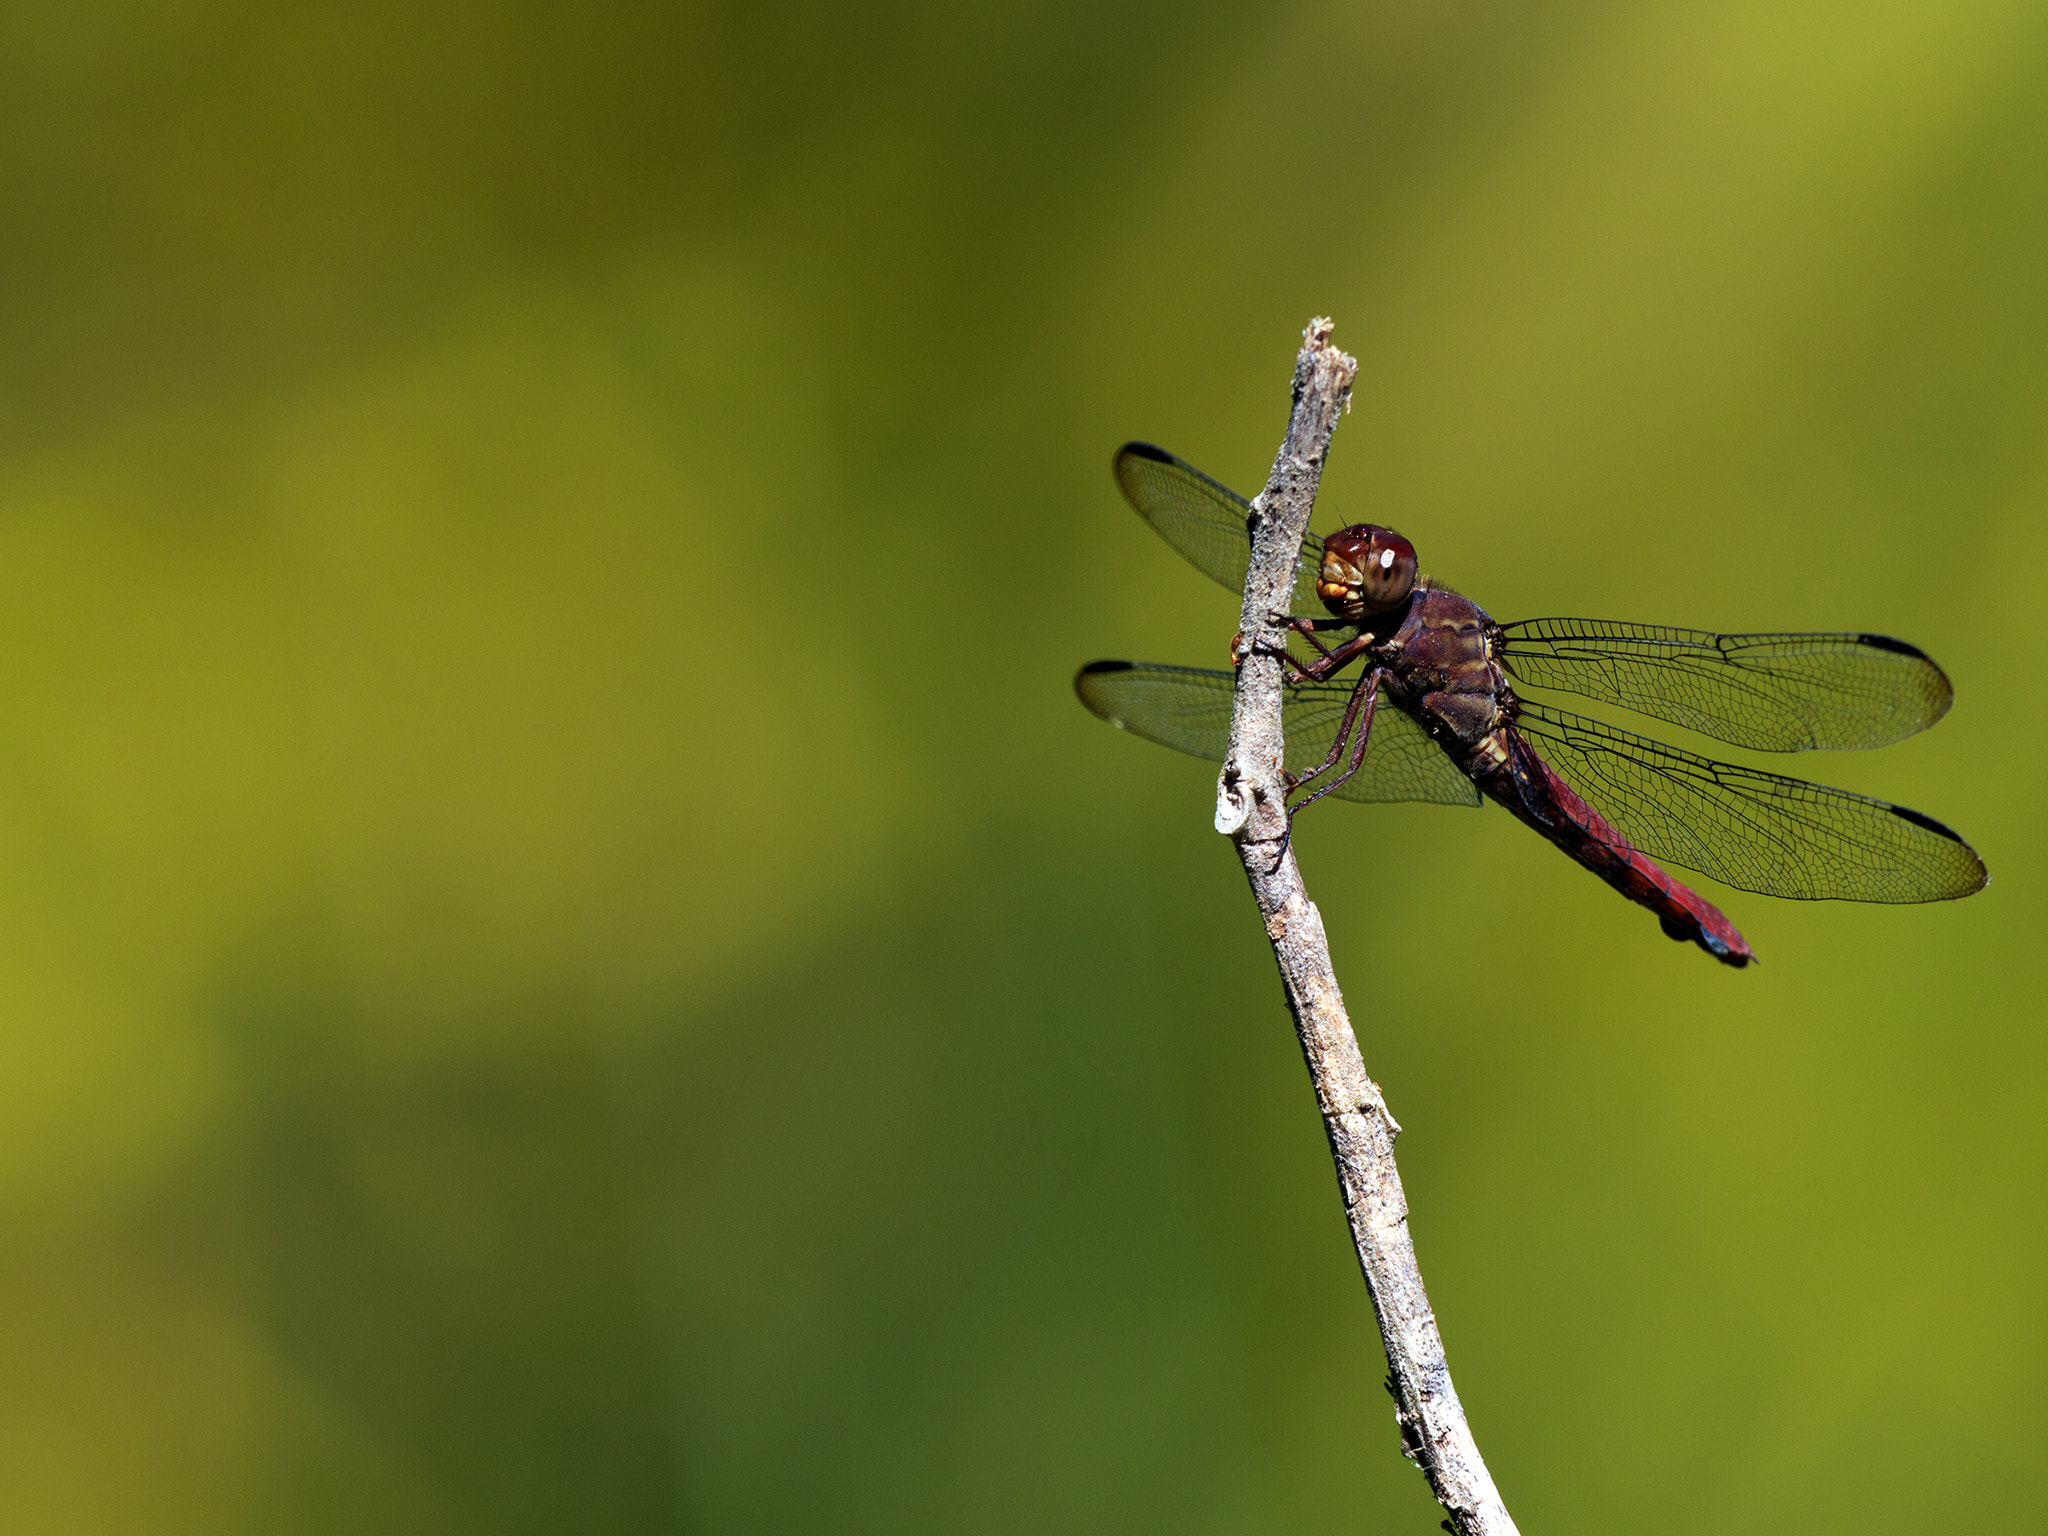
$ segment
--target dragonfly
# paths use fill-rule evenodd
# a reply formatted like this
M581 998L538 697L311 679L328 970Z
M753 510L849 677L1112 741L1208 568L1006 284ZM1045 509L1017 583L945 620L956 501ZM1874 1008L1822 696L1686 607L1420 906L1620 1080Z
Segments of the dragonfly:
M1661 868L1665 862L1745 891L1795 899L1911 903L1963 898L1988 883L1983 861L1959 835L1928 815L1880 799L1710 759L1524 695L1524 690L1587 698L1743 748L1767 752L1883 747L1932 726L1952 705L1951 682L1921 649L1885 635L1858 632L1733 634L1569 617L1498 623L1472 601L1420 573L1413 544L1382 525L1355 524L1304 542L1287 613L1273 616L1308 653L1284 652L1283 721L1292 816L1318 798L1476 806L1489 798L1660 921L1663 932L1739 969L1756 955L1723 912ZM1134 441L1114 457L1116 480L1136 512L1200 571L1241 592L1250 555L1250 502L1161 448ZM1074 686L1094 714L1135 735L1216 762L1225 759L1235 684L1234 672L1108 659L1082 666Z

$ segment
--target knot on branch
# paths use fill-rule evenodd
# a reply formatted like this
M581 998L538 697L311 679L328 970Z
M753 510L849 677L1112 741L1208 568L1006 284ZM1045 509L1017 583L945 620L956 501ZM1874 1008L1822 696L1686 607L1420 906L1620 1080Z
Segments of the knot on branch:
M1257 799L1256 787L1245 780L1235 761L1226 763L1219 779L1214 824L1216 832L1233 838L1244 829L1250 821Z
M1394 1373L1390 1371L1382 1384L1395 1404L1395 1416L1402 1444L1402 1455L1427 1471L1431 1464L1426 1440L1421 1425L1420 1415L1404 1402Z

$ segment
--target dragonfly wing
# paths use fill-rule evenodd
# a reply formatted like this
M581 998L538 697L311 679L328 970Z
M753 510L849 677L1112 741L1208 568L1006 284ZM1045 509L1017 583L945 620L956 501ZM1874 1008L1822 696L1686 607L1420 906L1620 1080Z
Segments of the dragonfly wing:
M1219 762L1226 756L1235 682L1230 672L1120 661L1098 661L1083 667L1074 683L1081 700L1094 714L1129 732L1195 756ZM1476 786L1413 719L1388 704L1384 695L1374 717L1367 753L1357 774L1332 793L1339 798L1376 803L1415 802L1477 806L1482 802ZM1288 768L1297 774L1324 761L1354 689L1353 682L1288 685L1282 705Z
M1657 626L1570 618L1547 618L1503 626L1503 660L1518 682L1611 703L1739 746L1770 751L1865 748L1890 744L1935 724L1950 707L1953 689L1939 667L1917 648L1889 637L1857 633L1722 634Z
M1957 898L1981 889L1988 877L1976 853L1947 827L1915 811L1845 791L1706 759L1576 715L1525 702L1515 724L1557 773L1634 845L1653 858L1697 871L1739 889L1782 897L1905 903Z
M1112 463L1117 482L1131 505L1172 547L1203 572L1236 594L1242 594L1250 550L1250 504L1241 496L1160 448L1134 441L1121 447ZM1321 540L1309 533L1299 557L1289 611L1306 617L1327 619L1328 613L1314 591L1322 557Z

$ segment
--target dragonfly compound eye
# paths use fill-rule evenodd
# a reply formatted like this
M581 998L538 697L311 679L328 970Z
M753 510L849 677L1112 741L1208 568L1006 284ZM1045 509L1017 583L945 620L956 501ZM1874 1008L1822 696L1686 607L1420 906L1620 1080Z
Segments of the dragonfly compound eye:
M1407 600L1416 582L1417 558L1412 544L1397 532L1377 525L1363 524L1342 528L1325 540L1323 560L1318 582L1318 594L1333 614L1352 620L1396 608Z

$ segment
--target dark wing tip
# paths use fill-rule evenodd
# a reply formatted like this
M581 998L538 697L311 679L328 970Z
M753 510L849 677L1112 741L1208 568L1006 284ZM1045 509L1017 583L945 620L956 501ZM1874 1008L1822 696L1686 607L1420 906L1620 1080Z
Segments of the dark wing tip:
M1893 805L1889 807L1892 814L1916 826L1960 844L1964 843L1963 839L1949 827L1926 815L1902 806Z
M1932 818L1908 808L1894 805L1889 808L1893 814L1913 825L1956 843L1968 860L1967 869L1974 871L1974 879L1954 890L1945 892L1939 899L1953 899L1975 893L1989 884L1990 876L1974 849L1952 829Z
M1124 720L1116 713L1114 703L1091 684L1095 678L1134 671L1137 665L1131 661L1110 659L1090 662L1081 667L1074 677L1073 686L1077 698L1094 716L1122 729L1127 728Z
M1134 440L1124 444L1115 454L1115 461L1119 462L1127 457L1143 458L1157 463L1170 464L1178 462L1175 457L1164 450L1148 442Z
M1866 646L1931 662L1931 658L1916 646L1890 636L1868 633L1858 634L1858 642Z

